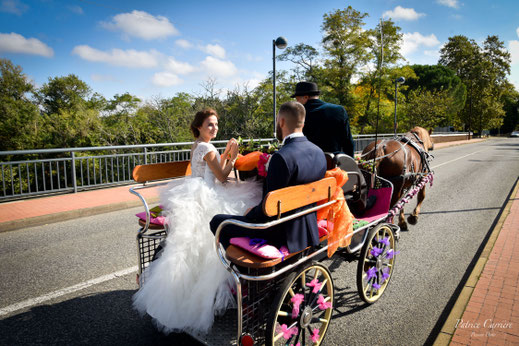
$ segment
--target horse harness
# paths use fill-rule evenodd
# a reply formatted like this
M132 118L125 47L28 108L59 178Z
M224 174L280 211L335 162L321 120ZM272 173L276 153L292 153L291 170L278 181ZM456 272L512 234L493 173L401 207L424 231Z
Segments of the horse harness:
M432 159L432 155L430 155L427 151L422 148L425 147L423 142L419 136L414 132L409 132L414 136L412 137L404 136L400 137L398 142L404 152L404 162L402 176L406 179L411 178L409 179L415 180L418 175L422 176L427 174L431 171L429 163ZM408 152L403 148L407 145L413 148L419 154L421 163L423 168L423 172L407 172L407 158ZM415 167L411 167L412 169ZM422 146L418 145L421 144Z

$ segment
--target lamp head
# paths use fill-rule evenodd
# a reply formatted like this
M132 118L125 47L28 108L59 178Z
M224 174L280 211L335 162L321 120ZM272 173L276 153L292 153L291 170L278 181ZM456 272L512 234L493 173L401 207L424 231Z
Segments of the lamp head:
M403 84L405 82L405 78L404 77L401 77L397 78L395 82L401 84Z
M281 36L275 40L275 45L278 49L282 49L286 48L287 44L287 42L285 38Z

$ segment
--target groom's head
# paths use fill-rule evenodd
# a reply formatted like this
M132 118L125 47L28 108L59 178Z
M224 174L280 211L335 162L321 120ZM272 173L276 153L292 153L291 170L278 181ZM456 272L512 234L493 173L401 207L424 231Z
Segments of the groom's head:
M276 132L277 138L281 141L287 136L292 133L298 132L302 132L305 120L305 114L306 114L304 106L298 102L291 101L285 103L281 105L277 117Z

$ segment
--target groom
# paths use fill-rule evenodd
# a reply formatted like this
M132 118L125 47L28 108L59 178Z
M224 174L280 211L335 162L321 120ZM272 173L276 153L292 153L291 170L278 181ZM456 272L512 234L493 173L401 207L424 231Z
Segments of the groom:
M280 106L277 118L276 129L277 136L282 143L281 149L272 155L269 165L266 179L263 198L271 191L290 186L313 182L324 178L326 170L326 161L323 151L307 139L302 132L305 119L305 109L303 105L297 102L287 102ZM300 251L311 245L319 245L319 239L316 216L314 212L264 230L255 230L242 228L234 225L225 226L220 233L220 242L226 249L229 245L230 238L247 236L253 238L267 239L268 243L279 247L285 244L291 253ZM263 199L260 204L253 208L244 216L225 215L221 214L214 216L210 223L212 233L216 232L218 226L226 219L235 219L246 222L255 223L262 223L272 220L262 212ZM295 213L305 208L290 212Z

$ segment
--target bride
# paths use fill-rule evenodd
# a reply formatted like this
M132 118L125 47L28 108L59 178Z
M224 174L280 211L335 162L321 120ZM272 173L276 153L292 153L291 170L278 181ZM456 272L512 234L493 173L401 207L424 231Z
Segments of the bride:
M238 154L238 145L235 139L228 140L222 159L214 146L210 142L218 133L218 114L212 109L208 108L197 113L191 125L191 129L196 139L191 151L191 176L185 179L171 182L161 194L160 198L165 210L169 231L162 255L148 266L145 282L133 298L133 305L142 314L146 313L152 317L160 330L166 333L186 331L197 333L205 333L211 328L215 314L223 313L225 309L235 304L231 289L233 285L230 275L219 260L214 249L214 237L209 227L209 222L215 214L226 214L243 215L247 209L259 203L261 199L261 185L257 182L225 183L232 169Z

